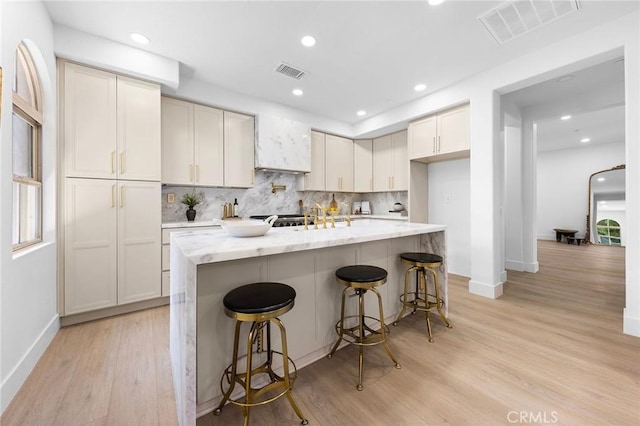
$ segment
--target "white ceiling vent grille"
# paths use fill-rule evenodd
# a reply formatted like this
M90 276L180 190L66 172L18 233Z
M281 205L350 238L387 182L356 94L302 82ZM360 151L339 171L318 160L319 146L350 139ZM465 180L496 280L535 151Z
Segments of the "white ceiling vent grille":
M289 77L299 80L306 76L308 73L291 65L281 62L275 70L277 72Z
M482 15L478 18L496 41L500 45L532 30L574 12L578 11L579 7L578 0L512 0L501 5Z

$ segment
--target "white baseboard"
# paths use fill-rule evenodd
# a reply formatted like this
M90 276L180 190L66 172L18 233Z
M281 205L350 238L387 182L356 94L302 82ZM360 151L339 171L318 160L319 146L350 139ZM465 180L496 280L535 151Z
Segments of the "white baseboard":
M638 337L640 337L640 318L635 318L627 315L627 311L625 307L623 314L623 333L626 334Z
M520 272L524 271L524 263L520 261L516 261L510 260L506 259L508 260L505 260L505 268L508 270L516 271Z
M43 330L15 367L11 370L4 380L0 385L0 416L18 392L33 369L53 339L60 328L60 320L58 315L56 314Z
M539 270L539 264L536 260L536 262L530 263L523 263L523 267L525 272L533 273L537 273Z
M469 280L469 293L493 299L499 298L503 293L503 283L493 284L484 283L472 280Z

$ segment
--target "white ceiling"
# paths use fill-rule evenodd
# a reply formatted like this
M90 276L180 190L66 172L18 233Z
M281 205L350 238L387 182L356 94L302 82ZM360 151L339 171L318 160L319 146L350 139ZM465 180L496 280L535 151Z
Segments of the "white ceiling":
M463 1L449 0L434 8L424 1L200 1L145 1L141 2L47 1L47 8L55 24L64 25L115 41L138 47L129 38L129 33L136 31L151 37L151 43L141 48L181 62L181 80L193 78L242 93L348 123L354 123L453 84L467 77L614 18L638 9L638 1L603 1L581 0L579 11L499 46L479 22L478 16L499 5L501 1ZM281 60L309 72L303 80L297 81L273 72ZM315 36L318 44L311 48L302 47L300 38L308 34ZM412 88L420 81L429 85L426 91L417 94ZM291 92L295 88L304 89L303 97L294 97ZM356 110L367 110L365 117L356 117Z

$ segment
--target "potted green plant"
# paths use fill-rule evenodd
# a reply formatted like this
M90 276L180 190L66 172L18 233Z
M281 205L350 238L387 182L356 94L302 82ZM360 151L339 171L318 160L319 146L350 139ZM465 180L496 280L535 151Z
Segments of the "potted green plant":
M188 210L186 211L187 221L194 221L196 216L196 210L193 208L201 202L200 195L195 193L195 189L190 193L185 193L182 198L182 203L188 206Z

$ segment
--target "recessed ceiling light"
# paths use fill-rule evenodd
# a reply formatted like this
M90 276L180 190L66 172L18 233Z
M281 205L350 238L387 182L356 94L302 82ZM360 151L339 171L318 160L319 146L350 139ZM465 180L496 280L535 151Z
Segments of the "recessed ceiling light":
M300 89L295 89L291 92L295 95L298 96L302 96L304 92Z
M357 111L357 115L359 116L363 116L366 115L366 111L362 110L358 110L360 111Z
M302 44L307 47L311 47L315 45L316 43L316 39L312 36L307 35L302 38L301 41Z
M605 178L604 177L600 177L596 180L599 182L605 181Z
M428 2L431 6L435 6L440 4L444 2L444 0L428 0Z
M133 33L130 34L131 39L136 42L142 44L148 44L150 41L150 39L146 36L142 34L133 32L135 33Z
M580 142L585 143L589 142L592 140L589 138L584 138L580 140Z
M563 120L567 120L571 119L572 116L570 115L563 115L565 116L561 116L560 119Z
M575 78L575 75L573 75L569 74L561 77L556 80L557 83L561 83L569 81Z
M414 90L417 91L422 91L426 89L426 84L421 83L414 86Z

